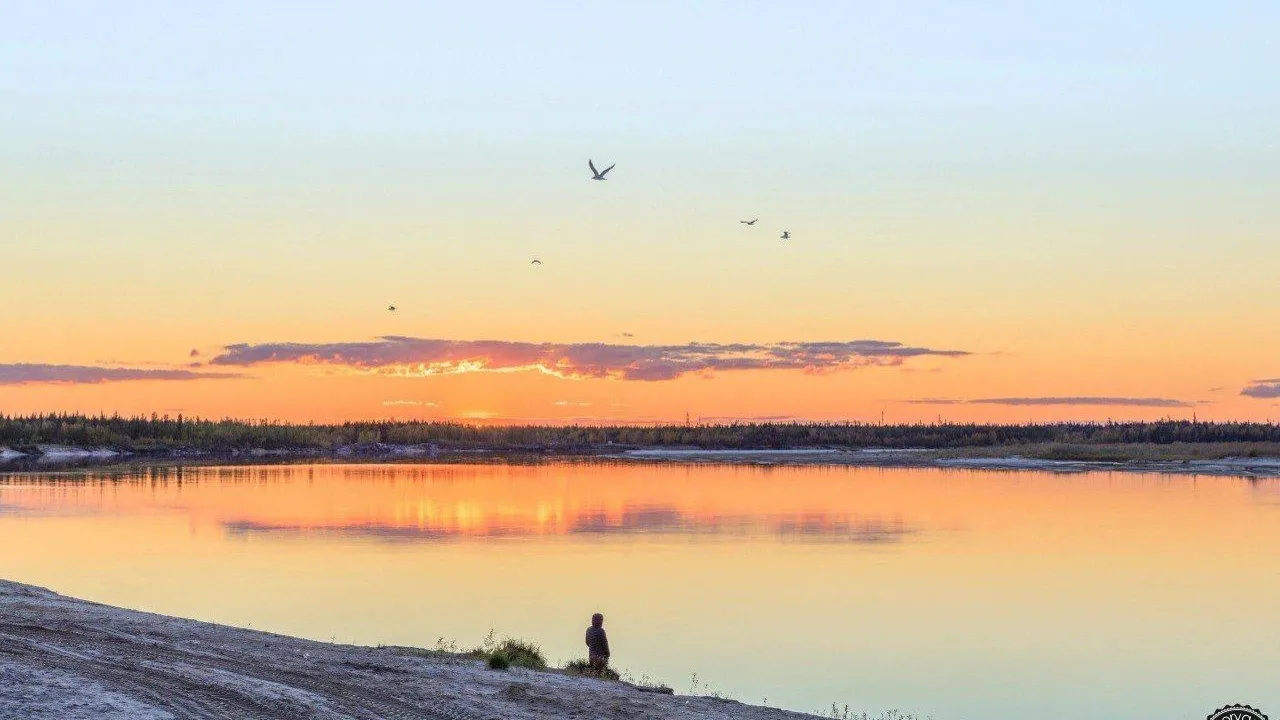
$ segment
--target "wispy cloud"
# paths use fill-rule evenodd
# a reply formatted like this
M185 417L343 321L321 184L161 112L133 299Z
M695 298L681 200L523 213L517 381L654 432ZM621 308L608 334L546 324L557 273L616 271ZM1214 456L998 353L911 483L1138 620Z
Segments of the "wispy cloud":
M756 415L752 416L697 416L698 423L771 423L802 422L806 419L798 416L790 415Z
M382 405L387 407L408 406L417 406L435 408L440 406L439 402L408 399L392 399L382 401Z
M104 367L72 365L18 363L14 364L0 364L0 385L71 384L90 384L150 380L183 381L211 379L223 379L244 377L238 373L214 372L194 372L190 370L123 367Z
M631 425L638 426L683 423L683 418L663 417L648 415L640 415L621 418L614 416L586 415L510 415L489 411L465 411L450 416L450 419L462 422L516 425L556 425L571 424L609 426Z
M1021 406L1118 406L1141 407L1195 407L1196 402L1165 398L1141 397L1026 397L982 398L966 401L972 404L987 404Z
M911 358L923 356L962 357L969 352L907 346L901 343L873 340L825 342L734 343L691 343L680 345L638 345L599 343L535 343L500 341L464 341L388 336L370 341L320 344L295 343L231 344L210 362L215 365L245 367L268 363L319 364L341 366L357 371L405 377L422 377L473 372L507 372L536 371L566 379L608 379L634 381L662 381L688 375L740 370L785 369L815 372L871 366L896 366Z
M1076 397L1019 397L981 398L965 400L944 398L922 398L902 400L901 402L912 404L939 405L977 404L1020 406L1117 406L1140 407L1194 407L1204 403L1197 401L1187 401L1165 398L1141 397L1112 397L1078 396Z
M1272 378L1268 379L1261 379L1253 381L1241 391L1241 395L1263 399L1280 398L1280 378Z

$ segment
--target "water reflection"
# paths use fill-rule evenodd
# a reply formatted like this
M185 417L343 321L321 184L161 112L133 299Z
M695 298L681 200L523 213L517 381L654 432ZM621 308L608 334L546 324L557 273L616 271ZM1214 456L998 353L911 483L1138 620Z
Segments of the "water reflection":
M352 524L344 526L313 527L273 525L246 520L224 521L223 526L230 536L243 538L258 537L326 537L382 540L389 541L435 541L455 539L457 535L429 528L405 527L365 524Z
M465 526L455 525L417 526L356 522L308 526L264 523L252 520L228 520L221 524L232 536L323 536L395 541L442 541L468 537L514 539L553 534L600 535L620 536L649 534L758 536L773 535L785 540L833 541L877 544L897 542L917 531L907 527L901 519L866 518L814 513L780 516L697 516L669 507L628 506L617 516L603 510L589 511L566 519L567 525L536 523L515 524L519 520L510 516Z
M739 698L810 711L844 701L873 714L895 707L938 718L1167 718L1238 701L1280 708L1273 668L1280 667L1280 573L1280 481L1106 473L1070 475L955 470L566 463L524 466L338 465L176 468L0 476L0 575L102 602L328 640L431 647L440 636L474 644L491 629L539 641L556 662L580 655L582 623L597 609L607 612L619 665L678 685L693 672Z
M851 511L849 507L832 506L830 495L778 486L767 468L719 468L719 481L739 484L736 497L705 487L696 490L655 480L651 469L632 465L585 465L560 467L550 474L541 469L379 465L269 467L147 468L80 475L53 474L0 477L0 490L12 513L139 514L161 510L183 512L197 519L212 521L231 536L241 538L325 537L395 542L434 542L471 538L529 538L543 536L636 536L773 537L781 540L873 544L897 543L923 530L897 515ZM591 479L605 467L613 478L606 487ZM718 475L704 470L703 482Z

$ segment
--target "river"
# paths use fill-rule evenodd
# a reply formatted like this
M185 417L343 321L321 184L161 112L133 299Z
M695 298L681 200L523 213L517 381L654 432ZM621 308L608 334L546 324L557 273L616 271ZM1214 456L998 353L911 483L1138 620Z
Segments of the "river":
M1280 713L1280 481L1150 474L1009 472L907 468L566 462L535 465L303 465L176 468L0 475L0 576L90 600L317 639L372 644L475 646L491 631L540 643L554 664L585 655L581 637L592 612L604 612L617 667L635 678L664 681L677 689L808 711L830 710L832 703L875 714L891 708L937 718L1197 718L1232 702Z

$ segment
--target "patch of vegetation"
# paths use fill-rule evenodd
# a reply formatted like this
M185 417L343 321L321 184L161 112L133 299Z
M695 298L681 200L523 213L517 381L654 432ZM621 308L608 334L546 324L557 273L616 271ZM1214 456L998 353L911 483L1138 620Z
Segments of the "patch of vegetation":
M509 666L513 666L536 670L547 670L547 662L541 648L533 642L514 638L505 638L499 642L494 631L490 630L479 647L463 653L466 656L492 663L494 657L498 657ZM456 643L447 645L456 649Z
M621 679L620 675L611 668L605 668L602 674L597 675L591 666L589 660L585 659L575 659L566 664L564 669L567 674L590 677L597 677L607 680L616 681Z
M545 670L547 666L546 659L539 646L528 641L517 639L506 639L492 656L503 656L510 665L536 670Z
M505 670L509 668L511 664L507 659L507 658L500 654L493 654L488 657L487 662L488 668L492 670Z
M624 673L622 677L622 681L630 684L640 691L661 694L674 694L674 689L665 683L651 678L647 675L642 674L639 679L635 679L628 673Z
M840 706L833 703L829 711L822 715L835 720L928 720L914 714L903 713L895 709L888 710L878 715L871 715L865 712L853 712L848 705Z

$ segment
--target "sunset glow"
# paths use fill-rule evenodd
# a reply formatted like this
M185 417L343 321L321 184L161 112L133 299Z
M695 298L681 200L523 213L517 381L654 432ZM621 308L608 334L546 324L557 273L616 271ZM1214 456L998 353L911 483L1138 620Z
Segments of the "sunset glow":
M799 14L764 7L729 18L680 6L513 10L518 34L494 28L486 9L451 7L257 13L238 2L206 14L186 14L143 3L60 12L38 5L11 8L0 23L0 89L7 99L0 125L0 237L7 281L0 284L0 412L167 413L304 420L489 417L499 422L648 422L691 418L927 421L1279 417L1280 334L1276 266L1280 264L1280 159L1272 8L1037 6L1018 13L929 3L884 14L859 3L828 3ZM573 47L607 27L611 50L586 60ZM617 163L606 182L591 182L587 158Z

